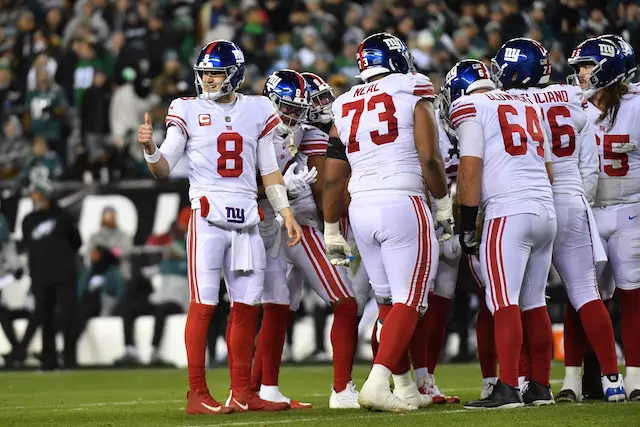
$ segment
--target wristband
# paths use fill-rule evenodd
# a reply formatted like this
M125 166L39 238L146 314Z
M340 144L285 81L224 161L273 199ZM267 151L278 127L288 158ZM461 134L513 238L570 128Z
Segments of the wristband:
M461 205L461 220L462 224L461 224L463 232L471 231L475 231L476 227L476 223L478 210L477 206L470 207L470 206Z
M155 146L155 150L153 154L149 155L143 148L143 151L144 157L147 163L152 164L159 162L162 157L162 155L157 146Z
M334 223L329 223L325 221L324 224L324 234L327 235L336 235L340 234L340 226L339 221L333 222Z

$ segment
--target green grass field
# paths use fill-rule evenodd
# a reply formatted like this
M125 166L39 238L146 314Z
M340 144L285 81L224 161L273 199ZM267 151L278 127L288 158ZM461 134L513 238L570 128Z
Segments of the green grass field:
M255 413L213 417L185 415L186 371L173 369L106 370L44 373L36 372L12 372L0 373L0 426L204 426L208 425L237 426L303 425L308 426L347 426L442 425L515 425L574 426L595 425L640 426L640 403L606 404L601 402L499 411L468 412L461 405L433 406L408 414L390 414L369 412L365 410L329 410L328 403L332 369L328 366L304 366L300 367L284 367L281 373L281 389L285 394L314 404L314 409L263 414ZM443 365L438 368L438 382L443 392L460 396L463 402L479 397L480 373L477 365ZM228 382L226 369L209 370L208 377L215 398L222 401L226 397ZM359 387L368 373L368 366L360 365L354 370L354 380ZM559 390L563 366L556 365L552 373L554 392Z

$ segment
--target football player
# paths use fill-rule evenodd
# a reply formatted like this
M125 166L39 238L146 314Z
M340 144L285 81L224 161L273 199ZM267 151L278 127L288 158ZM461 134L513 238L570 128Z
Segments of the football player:
M599 234L608 256L608 265L615 281L615 289L621 309L622 340L626 365L625 389L630 400L640 400L640 342L636 335L640 327L640 154L637 148L640 143L640 134L637 124L640 119L640 94L629 91L629 86L623 83L627 75L624 55L615 44L605 39L588 39L576 47L568 61L575 71L572 81L578 81L584 95L589 101L588 114L594 125L600 165L598 183L593 211ZM609 280L607 283L601 282L602 300L610 299L615 290Z
M541 127L542 118L539 107L525 97L483 87L477 82L490 80L490 75L484 64L473 63L458 64L447 74L445 86L450 103L449 120L458 137L461 157L458 173L457 193L461 208L461 225L460 242L465 253L478 252L478 243L475 238L477 214L480 205L484 213L484 224L479 252L484 281L487 285L486 300L488 307L494 315L494 326L497 352L500 368L499 379L488 397L467 403L465 409L512 408L524 405L518 387L518 371L519 357L523 343L523 319L526 339L533 357L532 369L535 380L544 386L546 394L551 395L549 384L551 353L551 323L546 309L545 288L551 262L552 246L556 230L556 222L551 185L551 171L549 143ZM458 80L466 80L465 84L476 83L477 89L454 91L449 90Z
M439 330L438 339L434 342L428 340L427 352L431 352L427 392L433 393L433 403L452 403L459 402L459 398L441 395L432 376L443 345L447 313L454 293L460 257L445 259L441 256L434 293L430 295L429 307L434 308L431 298L437 299L437 305L441 307L439 316L429 322L429 336L434 335L433 329ZM440 147L447 166L447 171L450 184L457 179L457 171L459 164L459 154L458 139L449 119L449 110L451 102L450 94L465 93L481 88L491 90L497 88L492 80L484 79L467 81L463 78L451 81L449 86L442 87L440 96L439 124ZM478 317L477 328L478 351L483 377L483 384L481 398L487 397L497 381L496 373L495 348L493 333L493 318L485 303L481 300ZM472 273L476 273L476 282L479 287L479 296L484 300L484 290L480 276L479 261L477 255L466 255ZM460 63L460 67L468 67L474 78L480 71L488 76L489 70L478 60L465 60ZM416 379L420 371L416 368ZM480 233L483 227L479 224ZM454 236L457 241L460 236Z
M269 256L279 256L277 276L267 276L263 301L267 322L261 331L258 343L258 356L262 355L262 374L260 397L270 400L281 401L285 399L277 388L277 370L279 366L288 318L289 309L296 311L300 302L301 281L292 279L303 276L319 296L332 307L334 314L331 336L333 351L334 379L330 403L330 408L358 408L358 394L351 380L351 373L357 336L357 305L346 270L331 264L327 258L320 226L321 217L316 206L321 206L324 164L328 135L317 128L305 123L310 104L309 93L304 77L292 70L283 70L273 73L267 80L263 94L272 101L280 115L282 122L274 138L274 146L279 165L284 175L295 216L302 226L302 244L293 250L284 247L280 254L273 246L268 248ZM261 229L269 227L269 218L275 218L274 212L264 204L265 219L261 224ZM285 279L287 259L293 266L289 282ZM259 372L254 369L254 383L258 381ZM267 244L269 239L268 233L264 233ZM297 407L303 404L291 401ZM277 222L274 230L279 233ZM269 310L277 305L277 311ZM267 368L273 372L268 376Z
M575 330L577 322L596 352L602 367L602 387L609 401L625 400L624 386L618 369L613 330L609 314L594 284L596 280L596 263L606 262L606 255L596 232L596 224L590 207L596 192L598 168L598 161L593 127L586 112L587 104L578 87L569 85L547 85L551 73L549 53L539 42L524 38L517 38L508 41L499 49L492 61L495 70L494 77L498 84L509 93L526 94L541 106L546 120L543 125L551 137L551 154L554 180L552 185L558 225L553 252L553 264L565 285L570 304L565 313L565 362L567 383L558 397L564 400L579 400L578 386L583 355L575 352L571 341L581 336ZM535 396L542 385L530 380L528 384L531 393L524 393L525 397Z
M190 162L189 190L192 212L188 230L188 256L191 302L187 316L185 335L190 388L186 410L188 414L224 414L236 411L276 411L289 408L289 403L274 403L263 400L251 390L251 364L264 279L265 249L258 230L259 214L258 210L256 176L259 170L270 206L282 217L289 239L289 246L300 242L301 232L290 208L285 185L277 163L273 145L274 131L281 121L269 99L257 96L245 96L236 92L244 78L244 55L236 44L221 39L207 44L199 54L194 67L197 98L178 98L171 103L166 118L167 136L159 149L152 140L152 129L148 113L138 131L138 141L144 148L144 155L151 173L158 179L166 177L185 152ZM229 406L223 406L210 396L205 377L205 350L209 323L218 301L220 279L223 268L225 281L233 304L230 346L233 352L231 396Z
M354 255L353 249L341 235L339 221L344 207L344 187L347 180L350 195L349 218L357 245L380 307L379 317L382 322L379 347L370 373L360 392L359 401L362 407L385 411L407 411L416 409L424 403L410 374L408 347L416 330L423 330L417 323L424 322L428 292L436 272L439 250L432 217L426 202L426 189L432 193L438 210L435 220L450 236L454 221L443 162L437 142L437 126L432 103L434 96L432 85L428 78L413 71L412 58L404 42L389 33L378 33L368 37L360 44L356 57L363 84L356 85L333 102L334 125L331 130L326 164L323 200L324 234L328 254L334 263L348 263ZM389 390L392 373L395 387L393 393Z
M630 87L634 91L640 91L640 82L632 83L631 80L635 77L638 67L636 63L634 50L630 43L625 40L621 35L608 34L597 37L598 39L602 39L610 41L618 47L624 57L625 63L625 76L624 80Z

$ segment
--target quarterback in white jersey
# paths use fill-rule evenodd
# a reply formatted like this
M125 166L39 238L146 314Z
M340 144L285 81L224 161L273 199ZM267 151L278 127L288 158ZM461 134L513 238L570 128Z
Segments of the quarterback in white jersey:
M363 84L355 86L335 100L332 107L335 122L330 134L323 199L324 233L328 253L333 262L343 262L353 255L352 250L340 234L339 221L344 205L344 186L350 174L348 189L350 194L349 217L357 245L380 307L379 317L383 322L379 346L370 375L362 387L359 400L362 406L385 411L415 410L424 403L410 374L408 347L413 335L422 331L427 294L436 271L439 249L432 218L426 203L426 190L431 192L438 207L436 221L452 234L453 216L442 159L437 142L437 128L432 101L434 97L432 84L426 76L414 72L411 57L404 42L389 33L379 33L368 37L359 46L357 59ZM394 374L395 388L392 395L390 388L390 374Z
M589 39L577 46L568 62L576 70L576 76L583 91L590 101L589 114L594 123L598 151L600 158L600 172L593 210L601 240L608 255L608 261L614 280L622 317L622 340L626 365L625 387L629 400L640 400L640 342L637 338L637 332L640 327L640 152L638 148L640 141L640 132L638 125L640 118L640 94L630 92L623 80L626 74L624 55L612 42L600 39ZM613 288L600 288L604 299L613 295Z
M292 245L298 243L301 232L290 209L282 176L277 164L273 147L273 131L281 120L267 98L242 95L234 92L243 81L244 59L242 52L234 43L222 40L209 43L201 52L194 67L198 97L177 99L172 102L166 117L167 136L159 150L151 140L152 131L149 116L138 132L139 142L144 146L145 158L153 175L158 178L166 177L185 152L189 159L189 193L192 209L187 241L191 302L187 318L185 334L190 386L188 395L187 414L216 414L250 410L275 411L289 408L289 404L264 401L250 389L250 369L264 280L265 252L258 230L259 215L257 201L257 172L261 175L271 207L283 217ZM204 367L206 340L209 322L218 302L219 287L222 270L233 305L230 323L230 347L233 352L233 361L231 365L232 397L228 406L222 406L210 396L206 383Z
M582 356L578 357L572 342L583 334L575 334L572 329L574 324L581 324L601 363L603 375L602 383L604 392L611 401L625 400L624 390L619 390L622 380L618 370L613 331L609 314L596 288L596 263L605 263L606 256L598 235L594 216L589 205L593 202L597 185L598 161L593 127L586 112L587 100L583 97L579 87L568 85L555 85L545 86L551 74L549 52L536 41L523 38L507 41L497 54L495 62L500 71L496 77L508 93L526 95L542 107L545 120L543 125L551 141L554 200L558 225L553 250L553 263L565 286L569 300L565 314L565 350L566 385L556 398L562 401L580 400L580 393L576 388L582 364ZM514 62L505 54L507 49L520 49L521 53ZM519 374L528 378L529 372Z
M466 60L458 63L447 75L443 92L445 98L451 102L449 119L458 136L461 157L458 175L457 193L461 208L461 244L465 252L474 253L477 249L475 238L476 219L479 206L484 211L484 220L480 257L484 280L487 286L486 298L487 306L494 315L496 344L500 367L500 378L487 398L468 403L465 408L475 409L516 407L524 405L518 388L518 368L523 336L523 319L526 338L548 341L551 346L551 324L546 310L545 289L551 261L553 240L556 230L556 221L550 179L551 171L549 142L541 126L543 120L539 107L524 95L512 95L499 90L490 90L488 69L480 61ZM550 396L549 378L550 354L538 345L536 352L537 382Z

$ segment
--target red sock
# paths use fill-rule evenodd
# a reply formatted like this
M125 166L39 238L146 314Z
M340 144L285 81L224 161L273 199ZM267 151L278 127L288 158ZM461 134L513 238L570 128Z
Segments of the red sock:
M208 329L211 318L216 308L216 306L202 304L191 302L188 311L185 328L185 341L188 363L188 373L190 389L192 391L203 389L207 389L205 366L206 349Z
M337 302L333 304L334 317L330 335L333 352L334 380L333 388L338 393L344 390L351 379L351 374L353 366L353 362L357 340L357 305L356 300L352 298L348 298Z
M519 361L518 375L526 378L524 379L531 380L531 359L529 351L528 344L526 338L524 338L521 349ZM522 319L523 323L523 334L524 332L524 319Z
M427 313L419 319L409 345L409 351L410 359L414 369L427 368L428 364L428 359L427 354L429 331L432 325L428 323Z
M391 369L392 374L397 375L403 374L409 371L411 367L410 362L409 354L409 350L407 348L398 361Z
M414 309L404 304L396 303L386 317L382 329L379 349L373 364L380 364L391 370L398 362L407 348L411 339L419 318L418 312Z
M619 372L618 368L613 329L609 313L605 307L601 300L594 300L582 306L579 313L585 333L590 343L596 354L604 375L613 375Z
M495 345L495 337L494 332L493 317L486 305L484 299L481 299L477 320L476 330L479 361L483 378L497 377L497 357Z
M252 374L252 384L256 389L262 384L269 386L277 386L281 362L282 354L290 312L288 305L272 304L263 304L263 316L261 329L258 335L258 339Z
M446 330L446 322L451 303L451 300L435 294L431 292L428 297L428 308L425 315L428 326L426 340L426 350L427 368L430 374L434 374L436 366L443 348Z
M228 367L230 378L230 385L232 382L233 360L232 356L231 341L231 335L233 320L233 306L231 306L230 311L228 317L226 329L225 339L227 347L227 353Z
M529 379L537 382L542 385L547 386L550 384L550 369L552 357L553 340L552 336L551 323L546 306L541 307L523 312L523 318L524 339L526 340L531 364L531 375Z
M249 391L251 384L251 364L254 351L254 344L260 307L234 302L233 313L233 319L231 337L231 346L233 354L232 381L231 387L234 393L241 393Z
M640 289L628 290L617 289L618 299L620 305L621 315L622 342L624 351L626 366L636 367L640 367L640 340L637 335L640 330Z
M567 305L564 317L564 365L570 367L582 367L584 356L586 352L587 340L580 317L581 317L570 303L567 303Z
M506 307L498 309L494 314L494 326L497 354L500 367L500 381L514 387L518 387L518 371L521 348L523 340L523 335L521 317L519 307L515 305L511 305Z
M373 358L374 360L379 349L378 332L378 324L383 323L386 318L392 307L391 305L379 305L378 321L375 322L374 327L372 332L371 343Z

